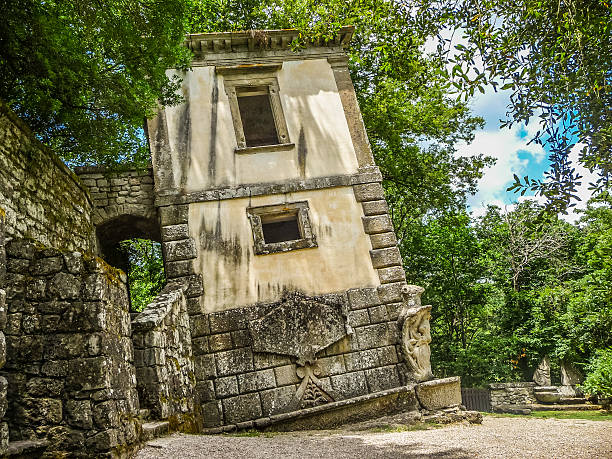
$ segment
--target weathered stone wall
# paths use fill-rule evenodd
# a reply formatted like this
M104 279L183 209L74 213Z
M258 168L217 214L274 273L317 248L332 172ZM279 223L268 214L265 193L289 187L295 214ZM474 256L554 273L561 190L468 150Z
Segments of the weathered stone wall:
M124 274L108 266L100 260L77 252L63 252L53 249L46 249L26 240L13 240L7 244L7 272L5 285L8 303L8 324L6 328L7 359L6 366L1 372L8 380L9 409L7 415L12 440L44 438L49 442L48 450L58 453L80 451L101 458L117 447L137 441L141 425L136 417L139 409L134 367L127 293Z
M6 339L3 331L6 326L7 320L6 292L3 288L6 269L5 238L5 229L4 225L5 219L4 209L0 208L0 369L5 365L6 359ZM0 376L0 454L2 454L7 450L9 439L9 433L7 421L3 419L8 405L7 396L8 383L5 377Z
M226 424L240 424L284 412L297 391L300 381L296 358L277 354L253 352L252 338L248 329L249 321L262 317L275 308L276 303L191 316L192 343L197 381L196 391L202 404L205 427ZM405 368L398 358L399 353L397 319L401 305L401 293L394 290L394 283L375 288L353 289L344 295L348 311L348 323L353 332L317 354L316 362L322 371L317 376L322 389L337 401L398 387L405 382ZM284 339L279 333L278 340Z
M8 237L22 238L27 237L49 246L62 247L71 250L95 251L95 239L91 215L92 205L88 193L77 177L70 171L56 155L38 141L27 126L0 101L0 205L6 213L6 233Z
M156 220L157 213L154 203L152 168L148 168L143 170L139 169L111 172L102 167L75 167L75 172L85 186L89 189L94 206L93 219L94 224L98 225L124 215L130 215L145 218L152 218Z
M174 417L178 423L187 422L194 409L194 391L195 381L191 345L191 337L184 293L186 286L172 283L167 285L151 304L132 321L134 349L134 359L136 370L138 391L141 408L149 409L153 419L165 419Z
M508 406L513 406L517 405L522 406L537 403L534 393L535 383L531 382L513 382L509 383L495 383L489 385L491 405L493 411L505 411Z

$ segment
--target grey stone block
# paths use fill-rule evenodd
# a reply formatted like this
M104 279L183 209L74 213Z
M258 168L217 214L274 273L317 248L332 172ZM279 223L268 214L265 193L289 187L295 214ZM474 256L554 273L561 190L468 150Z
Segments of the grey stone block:
M296 392L295 386L291 385L292 386L286 386L264 391L260 393L261 398L263 415L268 416L280 413L291 403Z
M365 370L365 374L370 392L377 392L401 386L396 366L392 364L391 366L379 367Z
M366 184L353 185L353 189L357 202L381 200L384 199L384 192L381 183L368 183Z
M360 289L352 289L347 292L351 309L356 310L380 304L378 294L376 288L364 288Z
M93 425L93 416L91 406L91 402L88 400L68 400L65 404L65 414L69 425L81 429L90 429Z
M215 399L215 392L213 380L206 380L197 382L194 391L200 402L207 402Z
M259 394L260 393L257 392L229 398L222 401L224 414L225 423L229 423L233 424L250 420L253 420L262 417L262 412Z
M256 352L253 354L254 358L254 367L256 370L282 366L292 363L289 356L277 354L269 353L262 353Z
M376 323L385 322L389 320L388 318L386 306L384 305L380 305L369 308L368 311L370 319L370 323L374 324Z
M322 372L322 376L328 376L340 374L347 372L345 365L344 358L341 354L336 356L332 356L323 358L317 360Z
M392 266L401 266L402 261L400 253L398 247L387 247L389 248L375 249L370 251L373 267L377 269Z
M158 210L162 227L180 224L186 224L188 221L188 205L171 205L173 206L160 207Z
M389 319L394 321L398 319L403 303L391 303L384 305L386 306Z
M238 374L238 381L240 393L244 393L263 390L273 388L276 386L275 375L273 369L269 369L265 370L262 370L250 373Z
M332 387L343 399L356 397L358 396L368 394L368 389L365 374L361 371L348 373L345 374L333 376L331 378Z
M378 289L379 299L382 304L402 302L403 298L401 291L405 284L404 282L398 282L396 283L392 283L381 285Z
M214 354L204 354L202 355L198 355L194 357L194 372L197 380L204 380L212 378L217 376Z
M190 327L192 337L199 337L204 336L210 334L210 329L208 321L208 316L203 314L198 315L189 315Z
M176 225L162 226L161 233L162 241L166 242L184 239L189 239L189 229L187 224L178 224Z
M242 348L223 352L215 353L218 375L221 376L226 376L248 372L253 370L253 356L250 348Z
M375 348L387 345L395 344L395 342L393 341L386 323L378 323L380 324L371 325L363 327L359 327L355 329L357 348L361 350Z
M378 355L379 361L381 366L394 365L398 363L397 353L395 347L395 346L391 345L392 346L388 346L376 349Z
M55 275L49 283L48 287L48 291L51 296L63 299L76 299L79 295L81 287L80 278L68 273L60 272Z
M247 319L242 310L230 310L209 314L210 330L213 333L218 333L243 329L247 329Z
M377 349L371 349L367 350L361 351L345 354L346 371L352 372L369 368L372 368L380 365L379 356Z
M30 273L35 276L42 275L47 275L59 272L63 267L63 258L59 256L56 257L46 258L35 260L31 263L30 268Z
M386 247L393 247L397 246L397 238L395 237L395 233L381 233L379 234L370 234L370 240L373 249L382 249Z
M366 234L373 234L384 233L388 232L393 231L393 229L390 218L386 213L382 215L368 216L362 217L363 227Z
M405 282L406 278L404 269L400 266L394 266L390 267L378 269L378 273L381 284L391 283L396 282Z
M182 260L186 260L196 258L197 252L195 241L191 238L178 241L171 241L163 243L163 246L165 254L165 259L167 263L170 262Z
M228 377L214 379L215 391L217 398L224 398L232 396L238 395L239 393L238 381L236 376L230 376Z
M232 349L232 341L230 333L223 333L221 334L210 335L208 338L209 346L211 352L222 351Z
M193 267L193 263L192 258L188 260L183 260L171 262L167 262L165 265L165 273L167 278L170 279L180 277L189 276L194 273Z
M206 354L210 352L210 350L207 336L202 336L204 337L193 338L191 343L193 355L197 355Z
M234 348L251 346L252 340L251 336L247 330L238 330L236 331L232 331L231 334L233 346ZM255 368L259 368L257 365L257 356L255 356Z
M370 324L369 314L367 309L359 309L361 310L349 311L348 316L348 322L351 327L356 327Z
M203 427L212 427L220 425L223 423L223 418L222 414L221 403L216 401L213 401L205 403L201 405L203 420Z
M10 257L18 258L22 258L32 260L36 251L35 247L35 243L31 241L25 240L16 239L9 242L5 247L6 255Z
M295 364L291 364L289 365L285 365L281 367L274 368L277 386L293 385L301 382L296 373L297 368Z
M363 212L364 210L364 215L368 216L375 215L388 214L388 206L386 200L379 200L375 201L362 202Z

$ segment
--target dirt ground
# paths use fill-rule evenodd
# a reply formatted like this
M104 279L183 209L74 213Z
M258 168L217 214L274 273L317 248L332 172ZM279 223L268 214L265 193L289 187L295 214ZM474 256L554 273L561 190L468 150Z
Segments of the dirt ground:
M247 458L251 459L286 458L331 458L335 459L396 458L553 458L612 458L612 421L594 421L575 419L550 419L485 416L482 425L456 424L424 430L390 431L385 428L357 431L350 428L330 431L310 431L302 432L244 435L223 435L211 436L178 434L150 441L137 455L137 459L162 458Z

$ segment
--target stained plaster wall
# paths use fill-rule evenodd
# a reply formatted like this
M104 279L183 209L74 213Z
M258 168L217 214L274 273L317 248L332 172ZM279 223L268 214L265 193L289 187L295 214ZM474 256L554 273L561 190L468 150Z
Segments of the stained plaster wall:
M285 61L277 74L281 102L289 133L289 140L296 145L287 151L265 151L254 154L235 154L233 150L237 147L228 98L224 88L224 77L215 73L214 66L200 67L179 74L183 80L182 92L185 102L179 106L167 108L148 126L153 143L167 130L167 142L172 159L172 177L167 188L187 192L243 184L269 182L355 173L358 166L342 103L330 63L325 58L299 61ZM170 172L156 167L156 174ZM156 186L163 186L165 180L156 180Z
M206 292L202 299L202 311L208 313L256 303L277 301L285 290L298 290L310 295L345 291L351 288L381 285L372 264L369 252L372 247L369 239L363 229L361 205L356 201L352 187L339 187L329 189L238 199L190 204L189 210L190 230L198 247L198 257L195 261L195 270L202 274ZM298 201L308 201L311 224L319 247L267 255L254 255L253 235L246 211L246 207L278 204Z

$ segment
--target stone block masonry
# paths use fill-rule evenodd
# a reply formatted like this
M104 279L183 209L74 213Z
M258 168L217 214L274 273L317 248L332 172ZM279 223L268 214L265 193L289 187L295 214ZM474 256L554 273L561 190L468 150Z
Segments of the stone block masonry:
M86 189L75 175L62 162L59 158L37 140L29 128L0 101L0 204L6 215L6 237L22 238L27 237L49 246L64 247L69 250L95 251L95 236L91 218L92 202Z
M259 304L252 306L208 314L195 314L190 316L195 367L197 397L201 402L205 427L246 423L287 412L295 407L294 398L301 381L297 359L286 355L255 352L248 326L249 321L261 318L276 308L278 304ZM344 297L348 307L348 324L353 332L316 354L316 364L320 370L318 377L320 387L336 401L362 396L398 387L405 383L400 368L397 325L398 303L386 303L386 291L375 288L350 290Z
M190 326L186 306L186 299L184 295L187 286L171 283L132 321L134 348L134 359L137 377L137 384L141 408L149 409L154 419L167 419L173 417L179 424L187 422L194 411L194 397L195 378L193 367ZM194 430L196 425L186 426Z
M137 442L141 427L137 418L139 407L134 368L125 274L110 267L100 260L77 252L64 252L42 247L26 240L14 239L7 244L7 272L4 284L8 307L6 334L6 365L0 372L8 382L8 418L11 440L47 439L48 449L58 455L83 454L99 457L117 455L117 448Z
M99 225L123 215L127 215L157 220L157 213L154 203L153 180L151 168L114 171L107 171L105 167L91 166L75 168L75 173L90 192L94 206L93 215L93 224Z

